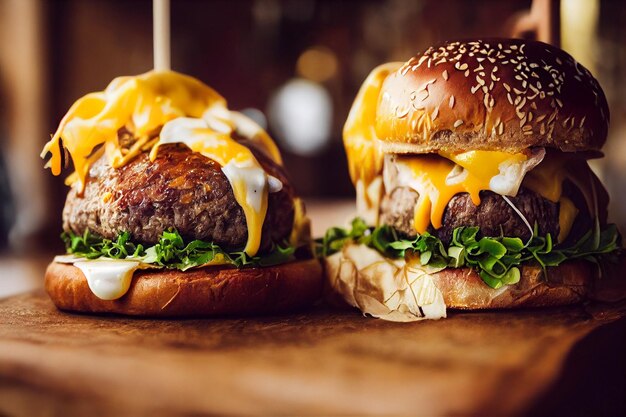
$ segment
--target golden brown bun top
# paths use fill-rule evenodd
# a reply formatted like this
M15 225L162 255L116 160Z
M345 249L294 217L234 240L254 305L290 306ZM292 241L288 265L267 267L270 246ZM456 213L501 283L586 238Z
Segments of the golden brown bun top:
M444 43L432 47L412 58L399 69L386 78L379 97L376 121L376 131L385 152L430 152L442 149L448 151L461 151L482 149L515 151L532 146L543 146L568 151L600 149L606 140L609 120L609 110L605 96L597 81L590 72L562 50L541 42L512 39L486 39Z

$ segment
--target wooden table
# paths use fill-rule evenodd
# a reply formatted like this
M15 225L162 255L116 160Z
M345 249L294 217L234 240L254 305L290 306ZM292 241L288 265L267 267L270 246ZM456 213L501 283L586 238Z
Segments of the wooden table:
M44 262L40 259L0 259L0 307L0 416L103 416L107 415L186 416L234 414L263 415L354 415L369 414L434 416L439 415L626 415L626 303L521 311L464 313L450 312L448 319L405 324L392 323L363 317L357 311L318 306L307 312L275 317L167 321L67 314L57 311L40 289ZM327 203L309 204L316 235L350 217L350 203Z
M278 317L168 321L75 315L58 312L43 293L37 292L0 300L0 415L48 416L115 415L185 416L235 414L268 415L349 415L372 414L399 415L555 415L555 411L581 411L597 415L600 409L624 413L626 332L623 306L576 307L508 312L451 313L449 319L406 324L391 323L364 317L354 311L317 307L311 311Z

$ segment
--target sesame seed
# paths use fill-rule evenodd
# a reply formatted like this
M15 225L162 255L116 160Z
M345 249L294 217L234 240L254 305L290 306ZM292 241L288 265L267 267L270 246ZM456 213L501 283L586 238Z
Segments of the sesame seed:
M476 76L476 81L481 85L485 85L485 81L480 76Z
M507 98L510 104L513 105L514 105L512 98L510 94L511 93L507 93Z
M464 76L467 77L468 77L470 72L469 69L465 71Z
M476 94L475 93L480 87L480 85L478 85L471 87L470 90L472 94Z
M444 70L442 74L442 75L445 81L446 79L446 82L449 78L447 70Z
M546 115L544 114L539 116L538 116L536 120L536 122L540 122L545 119Z
M432 122L433 121L437 118L439 111L439 106L437 106L432 113L431 118Z
M556 103L557 101L558 106L562 108L563 106L563 102L558 98L556 98Z
M449 101L449 107L452 109L455 103L455 97L452 95L451 94Z
M508 91L506 92L510 92L511 90L510 86L506 83L503 83L504 88Z
M582 128L584 124L586 117L587 116L583 116L579 124L579 128Z
M463 120L459 119L458 120L457 119L453 125L454 128L456 128L460 126L464 123Z
M477 67L472 71L477 72L478 72L484 69L484 68L480 63L478 67Z
M455 65L455 67L457 70L464 71L468 68L468 64L467 63L463 63L461 64L460 62L456 62Z
M540 128L540 134L543 135L545 134L545 124L543 123L541 123Z
M501 122L500 123L498 126L498 132L501 136L503 134L504 128L504 124L505 123Z

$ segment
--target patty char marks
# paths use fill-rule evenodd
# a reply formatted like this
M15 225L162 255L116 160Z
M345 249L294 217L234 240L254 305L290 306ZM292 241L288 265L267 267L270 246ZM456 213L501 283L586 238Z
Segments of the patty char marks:
M156 160L151 162L147 153L143 153L125 165L117 169L112 168L104 156L94 163L87 178L84 195L80 197L75 186L68 194L63 214L63 230L82 233L87 229L103 237L112 239L125 230L130 232L134 241L145 244L155 244L164 230L175 227L185 239L199 239L216 243L226 249L243 248L247 240L246 219L243 210L237 202L230 184L218 163L181 145L164 145L159 150ZM283 169L261 153L253 151L257 159L269 175L276 177L284 184L282 190L268 195L268 209L263 228L261 251L267 250L272 242L280 242L288 237L292 229L294 214L294 191L287 179Z
M430 228L429 232L439 237L443 241L448 243L451 239L453 230L458 227L465 226L478 226L483 236L500 236L519 237L525 240L530 238L531 234L527 226L517 212L499 195L490 191L481 191L481 202L477 207L472 201L468 193L461 193L454 196L447 205L443 216L442 227L438 229ZM537 224L541 235L549 233L555 238L559 233L559 205L550 201L527 189L521 188L516 197L507 197L515 206L521 212L531 225ZM414 209L419 197L418 193L409 187L398 187L384 197L381 206L381 222L392 226L406 236L417 236L413 225Z

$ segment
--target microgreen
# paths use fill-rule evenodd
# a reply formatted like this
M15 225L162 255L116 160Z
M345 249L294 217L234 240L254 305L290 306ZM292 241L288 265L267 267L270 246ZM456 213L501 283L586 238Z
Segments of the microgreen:
M104 257L116 259L123 259L132 258L139 259L143 262L169 268L183 270L207 264L213 264L232 265L236 267L253 266L269 266L284 263L295 259L294 255L296 248L285 242L281 245L273 244L270 250L265 255L250 256L242 251L226 251L217 244L200 240L185 241L178 231L171 229L163 232L156 244L146 248L140 244L132 243L130 233L126 232L121 233L113 240L100 237L87 231L80 235L70 232L65 232L61 236L66 246L67 253L90 259Z
M374 228L368 227L363 219L357 218L352 221L350 229L334 227L328 230L323 238L316 240L316 252L318 256L328 256L341 250L346 243L353 242L364 244L391 258L403 258L408 253L418 253L421 265L452 268L469 267L477 271L482 280L494 289L520 282L520 265L527 263L538 264L547 274L547 267L554 267L569 259L584 259L600 265L604 262L614 260L621 249L620 235L615 225L611 224L602 229L597 220L593 229L583 236L571 246L563 247L556 245L549 233L541 237L535 225L533 236L526 244L520 238L499 236L495 237L482 236L478 227L459 227L453 230L451 241L447 246L437 237L427 232L422 233L411 239L399 236L395 229L387 225L382 225Z

